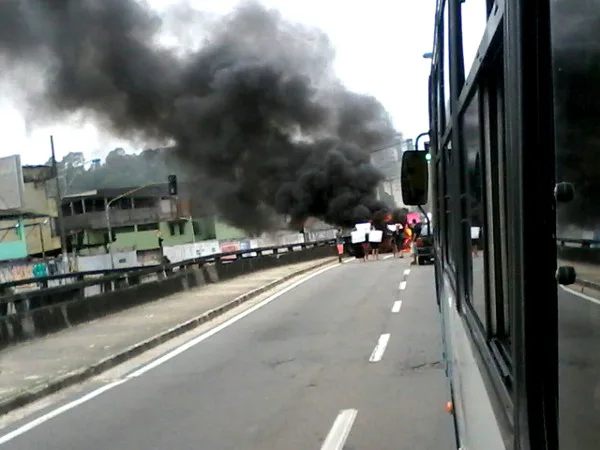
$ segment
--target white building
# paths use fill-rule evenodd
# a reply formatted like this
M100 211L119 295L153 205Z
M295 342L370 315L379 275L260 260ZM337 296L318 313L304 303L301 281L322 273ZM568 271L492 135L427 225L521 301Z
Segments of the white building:
M380 185L378 191L378 198L386 203L391 207L405 207L402 201L401 186L401 165L402 155L406 147L406 142L399 138L398 144L390 147L375 151L371 153L371 163L383 173L384 179Z

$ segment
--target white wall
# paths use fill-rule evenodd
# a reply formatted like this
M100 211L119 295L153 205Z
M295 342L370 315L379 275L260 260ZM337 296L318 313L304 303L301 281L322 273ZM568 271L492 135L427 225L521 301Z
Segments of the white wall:
M195 243L164 247L163 251L165 256L173 263L210 255L220 252L219 242L216 240L211 240L209 241L203 241Z
M77 256L77 271L83 271L107 270L111 269L111 254L98 254L100 255L86 256ZM136 251L131 251L127 252L122 252L114 253L112 256L114 263L114 267L118 269L121 268L135 267L141 265L139 264Z

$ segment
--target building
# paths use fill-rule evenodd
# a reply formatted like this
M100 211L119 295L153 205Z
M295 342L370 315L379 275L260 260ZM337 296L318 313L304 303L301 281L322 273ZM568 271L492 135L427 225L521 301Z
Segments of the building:
M371 153L371 163L383 174L384 179L378 187L378 198L390 207L404 207L401 191L401 166L402 156L406 143L400 140L397 144L389 147L380 149Z
M51 166L22 166L23 188L21 195L21 207L10 210L4 210L0 212L0 261L26 259L30 257L40 257L58 253L61 247L60 238L57 229L57 203L49 191L49 182L55 179Z
M167 183L139 189L135 193L127 194L135 188L100 189L66 196L62 200L62 207L69 252L74 252L80 255L89 255L107 252L109 240L108 225L112 232L112 249L115 253L120 251L153 252L165 246L173 246L207 240L233 239L242 237L246 234L217 220L211 211L205 209L195 197L193 187L184 183L180 184L177 198L169 195ZM111 202L109 217L110 224L107 220L106 207Z

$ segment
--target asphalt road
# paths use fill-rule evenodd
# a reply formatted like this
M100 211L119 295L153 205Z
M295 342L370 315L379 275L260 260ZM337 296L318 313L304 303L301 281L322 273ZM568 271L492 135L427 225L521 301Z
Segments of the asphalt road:
M403 449L436 450L453 448L451 417L443 410L448 397L441 359L440 326L434 296L433 271L431 266L409 268L407 259L358 262L341 265L312 278L219 331L182 352L134 378L126 378L104 386L104 392L84 393L22 420L1 431L0 448L14 450L112 450L187 449L232 450L247 449L300 450L319 449L374 450Z
M600 439L600 301L598 293L577 294L570 290L559 288L559 406L560 428L560 448L571 450L586 450L598 447Z

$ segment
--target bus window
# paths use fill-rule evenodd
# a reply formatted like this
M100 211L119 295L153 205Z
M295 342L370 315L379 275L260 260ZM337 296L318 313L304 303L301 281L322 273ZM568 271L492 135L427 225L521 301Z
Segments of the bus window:
M467 166L467 205L469 221L468 239L470 237L471 273L470 279L471 289L470 301L482 325L487 326L487 319L485 287L484 241L483 236L485 232L484 219L484 183L482 157L482 131L480 122L479 99L479 94L475 93L463 116L462 121L465 155Z
M451 210L451 201L450 194L452 191L451 180L448 174L451 170L453 162L452 151L451 145L449 143L443 150L443 154L444 162L443 166L446 173L443 178L443 189L442 193L443 197L444 217L444 234L443 249L446 260L446 262L456 268L456 265L454 260L453 249L454 248L453 241L454 231L452 226L453 222Z
M449 45L450 41L449 18L449 10L448 3L445 2L443 17L443 26L444 24L443 33L443 86L443 101L445 104L445 117L450 118L450 47Z
M574 190L574 197L557 202L556 218L558 266L573 266L578 278L575 285L558 287L559 383L559 440L561 449L578 450L598 448L600 440L600 125L600 5L597 1L583 0L552 0L552 23L556 145L556 183L569 183Z
M467 77L476 57L479 45L484 34L487 21L487 5L486 0L465 0L461 6L462 34L462 40L464 64L464 72Z
M505 132L504 101L504 82L503 78L504 60L503 53L499 52L495 59L490 60L485 79L482 83L484 87L482 104L484 121L484 152L486 188L486 217L487 229L486 258L488 265L487 277L491 335L502 344L501 351L505 360L510 360L509 351L511 340L510 332L511 298L508 294L509 290L508 250L510 246L507 233L510 217L507 199L507 189L509 182L507 175L507 153L504 141Z

